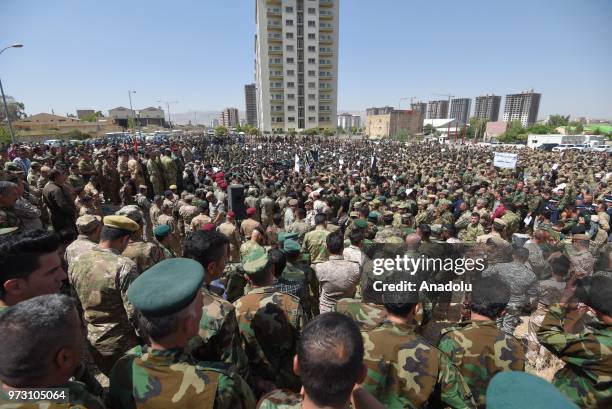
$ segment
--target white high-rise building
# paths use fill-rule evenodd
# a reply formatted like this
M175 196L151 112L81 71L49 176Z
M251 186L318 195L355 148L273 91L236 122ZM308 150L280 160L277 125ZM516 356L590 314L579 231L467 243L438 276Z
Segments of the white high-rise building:
M263 131L277 131L284 132L291 129L300 130L312 128L336 128L337 96L339 0L256 0L256 19L257 31L255 44L256 52L256 79L258 127Z
M523 127L528 127L534 124L537 120L541 95L542 94L536 93L532 90L519 93L520 94L507 94L506 97L503 117L503 121L509 123L513 121L520 121Z

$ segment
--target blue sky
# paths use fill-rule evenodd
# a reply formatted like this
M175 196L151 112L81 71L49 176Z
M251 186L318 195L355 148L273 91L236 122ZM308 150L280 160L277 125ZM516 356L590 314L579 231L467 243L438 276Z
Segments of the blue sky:
M435 99L434 93L450 93L463 98L488 93L504 94L532 88L543 94L539 117L554 113L612 118L612 0L515 0L511 2L492 0L448 0L428 1L406 0L340 0L339 110L364 110L367 106L397 105L400 97L416 97L423 100ZM127 89L137 90L134 102L137 108L158 104L159 99L181 101L171 109L176 112L195 110L220 110L229 105L244 109L244 84L254 80L254 0L103 0L1 0L0 45L22 42L25 48L8 50L0 56L0 74L6 93L25 103L28 114L41 112L72 113L77 108L107 109L128 104Z

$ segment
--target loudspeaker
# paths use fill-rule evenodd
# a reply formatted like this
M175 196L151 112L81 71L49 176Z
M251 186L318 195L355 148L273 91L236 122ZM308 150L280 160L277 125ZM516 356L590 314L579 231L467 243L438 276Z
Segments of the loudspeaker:
M233 184L228 186L227 191L229 210L232 210L235 214L235 219L239 220L243 220L247 218L246 213L246 206L244 202L244 186L240 184Z

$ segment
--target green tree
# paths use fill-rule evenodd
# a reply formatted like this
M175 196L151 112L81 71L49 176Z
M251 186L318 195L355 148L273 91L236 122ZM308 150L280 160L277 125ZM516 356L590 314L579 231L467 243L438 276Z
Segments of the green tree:
M5 125L0 125L0 145L3 144L9 144L12 142L10 133L8 127L4 126Z
M527 131L520 122L515 120L511 124L507 131L503 134L500 135L497 139L503 142L522 142L527 140Z
M542 124L535 124L533 125L527 129L527 132L531 134L550 134L559 133L555 130L557 128L550 125Z
M399 140L400 141L405 142L409 140L411 136L405 131L400 131L395 135L395 139Z
M560 126L564 126L568 125L570 116L569 115L565 116L557 114L555 115L551 115L548 121L548 125L553 126L551 127L556 128Z
M344 134L345 132L344 128L340 126L339 125L336 129L339 134Z
M354 134L358 133L359 130L357 126L352 126L350 131L353 135Z
M71 130L67 135L70 140L84 140L90 138L90 135L86 133L84 133L79 130L74 129L76 130Z
M336 133L336 131L330 128L325 128L323 132L324 136L329 137L334 136Z
M592 132L593 135L601 135L602 133L601 129L598 127L597 127L593 129Z
M98 117L95 112L91 114L83 117L82 120L86 122L97 122Z
M294 137L297 135L297 131L293 128L290 128L287 133L289 136Z
M215 127L214 130L216 136L227 136L229 133L228 128L222 125L219 125Z
M310 128L305 130L305 134L309 136L314 136L318 134L318 129L314 128Z
M426 124L423 128L423 132L425 135L429 135L435 133L436 129L435 128L432 124Z
M7 106L9 114L10 121L16 121L26 117L25 108L24 104L20 102L11 102L7 101ZM3 106L1 106L0 113L0 121L2 122L6 121L6 116L5 111Z

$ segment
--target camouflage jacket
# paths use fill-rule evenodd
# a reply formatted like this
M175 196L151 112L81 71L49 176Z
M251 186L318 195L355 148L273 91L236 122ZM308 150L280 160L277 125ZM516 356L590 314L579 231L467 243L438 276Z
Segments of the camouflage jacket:
M326 237L330 234L328 230L318 228L305 234L302 249L303 254L309 253L310 261L313 264L323 262L328 260L329 254L326 245Z
M85 235L78 235L77 239L73 242L66 248L65 255L65 260L68 265L70 265L75 261L77 257L90 251L92 248L96 246L96 243L92 241Z
M110 378L110 400L116 408L168 408L172 407L212 409L254 408L256 403L254 395L244 380L239 376L219 363L201 362L180 350L153 350L145 346L132 349L114 365Z
M449 356L454 365L456 365L472 393L479 407L485 407L485 395L488 384L495 374L504 371L524 371L525 365L524 347L517 339L497 328L495 321L466 321L442 330L441 337L438 347Z
M265 395L261 398L257 407L259 409L300 409L302 404L302 400L301 395L284 390L277 389Z
M362 332L364 343L364 361L368 369L367 376L363 384L364 388L390 409L419 408L429 403L434 407L449 406L453 408L471 408L475 406L471 393L459 371L444 353L428 343L425 339L414 333L414 326L394 324L385 320L381 325L370 331ZM440 405L440 399L444 404Z
M163 249L155 243L138 240L134 241L130 238L130 242L122 254L124 256L135 262L137 266L137 270L139 275L151 267L165 258Z
M100 398L89 393L83 383L73 381L69 381L65 384L58 387L68 389L68 403L50 403L50 401L28 402L19 402L9 399L8 391L6 385L0 382L0 407L14 409L33 409L37 408L44 409L104 409L105 406Z
M301 384L298 376L294 374L292 369L293 357L296 353L299 335L304 324L304 314L297 297L287 294L278 292L274 286L254 288L234 302L243 347L249 360L251 376L256 380L261 379L273 382L277 387L299 391Z
M128 301L127 292L129 285L137 278L137 268L134 262L112 250L102 249L94 247L91 251L78 257L69 267L69 279L76 293L84 314L84 318L87 323L88 338L93 348L101 355L109 358L106 367L109 371L113 360L119 359L124 352L140 343L135 330L137 326L135 314L133 307ZM95 362L100 366L100 361Z
M350 298L343 298L338 301L335 307L335 311L342 313L351 317L357 324L361 330L370 330L378 326L386 319L387 313L383 307L372 303L366 303L356 299Z
M580 334L572 334L564 331L563 326L566 312L565 308L558 304L552 304L537 333L538 341L551 352L566 363L565 367L559 370L554 376L553 383L561 392L581 407L595 407L598 400L612 397L612 326L598 321L591 324Z
M197 360L214 362L221 361L229 365L233 365L237 371L245 380L249 381L248 361L244 351L241 347L241 343L234 305L213 294L207 289L203 287L203 314L200 323L200 328L198 336L190 340L189 347L191 353Z
M15 213L14 208L8 208L0 207L0 228L21 227L22 223Z

